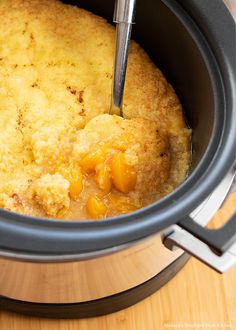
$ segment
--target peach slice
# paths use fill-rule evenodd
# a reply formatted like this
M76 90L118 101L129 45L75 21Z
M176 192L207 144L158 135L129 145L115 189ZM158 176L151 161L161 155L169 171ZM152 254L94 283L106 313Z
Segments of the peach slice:
M96 166L101 163L105 162L106 158L106 154L104 150L100 147L90 152L82 158L79 162L79 164L86 173L90 173L94 171L95 171Z
M97 166L96 171L96 173L94 177L93 176L94 180L98 186L103 192L104 194L108 194L111 190L112 185L110 169L108 165L109 164L104 163Z
M132 165L131 167L126 161L124 152L120 152L113 156L113 157L111 161L111 169L112 181L114 185L115 188L119 191L123 193L128 193L133 190L134 190L136 184L137 178L137 174L134 169Z
M79 167L77 168L75 168L69 165L67 168L65 165L63 166L58 167L57 172L61 174L65 179L69 181L70 185L69 190L69 192L71 199L76 200L74 201L78 200L83 189L83 176L81 171Z
M105 216L107 212L107 208L106 206L99 197L95 196L90 196L87 202L86 207L88 214L94 219L101 218Z

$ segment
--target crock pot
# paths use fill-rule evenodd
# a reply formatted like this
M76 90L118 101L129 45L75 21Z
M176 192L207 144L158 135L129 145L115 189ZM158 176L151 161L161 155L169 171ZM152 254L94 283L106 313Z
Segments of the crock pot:
M189 258L187 251L218 271L223 272L236 263L236 214L221 229L213 230L204 228L219 207L232 187L235 173L236 153L236 121L235 44L235 24L224 3L220 0L209 1L203 0L147 0L137 2L137 14L133 37L148 53L152 59L161 69L174 87L184 107L188 123L193 130L193 158L191 172L185 182L172 193L156 203L130 214L100 221L58 221L47 219L38 219L0 210L0 307L18 312L34 315L50 317L87 317L112 312L128 306L144 298L162 286L180 270ZM79 0L77 1L64 1L89 10L111 21L114 7L113 1L91 0ZM174 245L183 248L173 249Z

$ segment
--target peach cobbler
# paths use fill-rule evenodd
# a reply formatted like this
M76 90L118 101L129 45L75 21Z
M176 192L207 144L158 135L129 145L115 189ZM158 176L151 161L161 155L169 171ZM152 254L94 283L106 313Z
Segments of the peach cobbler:
M104 218L134 211L161 198L175 189L185 178L188 172L190 160L190 131L185 124L181 105L175 93L162 74L155 66L143 50L133 41L131 45L124 99L124 118L108 114L110 105L115 33L114 28L103 19L84 10L53 0L0 0L0 74L1 78L0 91L0 207L12 211L33 216L69 219L93 219Z

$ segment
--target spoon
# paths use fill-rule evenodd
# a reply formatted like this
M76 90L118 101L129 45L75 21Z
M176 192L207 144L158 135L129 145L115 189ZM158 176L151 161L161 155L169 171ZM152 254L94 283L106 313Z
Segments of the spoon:
M116 0L116 3L114 15L114 23L116 23L116 40L115 53L114 68L112 90L111 103L110 110L110 114L115 114L123 117L123 112L122 107L125 82L127 68L128 54L129 47L132 29L132 25L134 24L134 15L136 0Z

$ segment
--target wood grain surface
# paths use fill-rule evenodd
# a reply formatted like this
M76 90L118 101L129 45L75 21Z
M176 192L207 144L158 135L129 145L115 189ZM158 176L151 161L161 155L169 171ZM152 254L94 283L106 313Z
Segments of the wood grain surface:
M78 320L51 320L32 318L10 313L0 311L0 330L144 330L185 329L189 330L206 329L219 330L236 329L236 266L223 275L218 274L195 259L193 257L184 268L167 285L151 296L138 304L120 312L97 318ZM233 193L225 208L219 211L211 223L211 227L217 227L227 219L236 209L236 193ZM236 0L225 0L232 12L236 16Z

